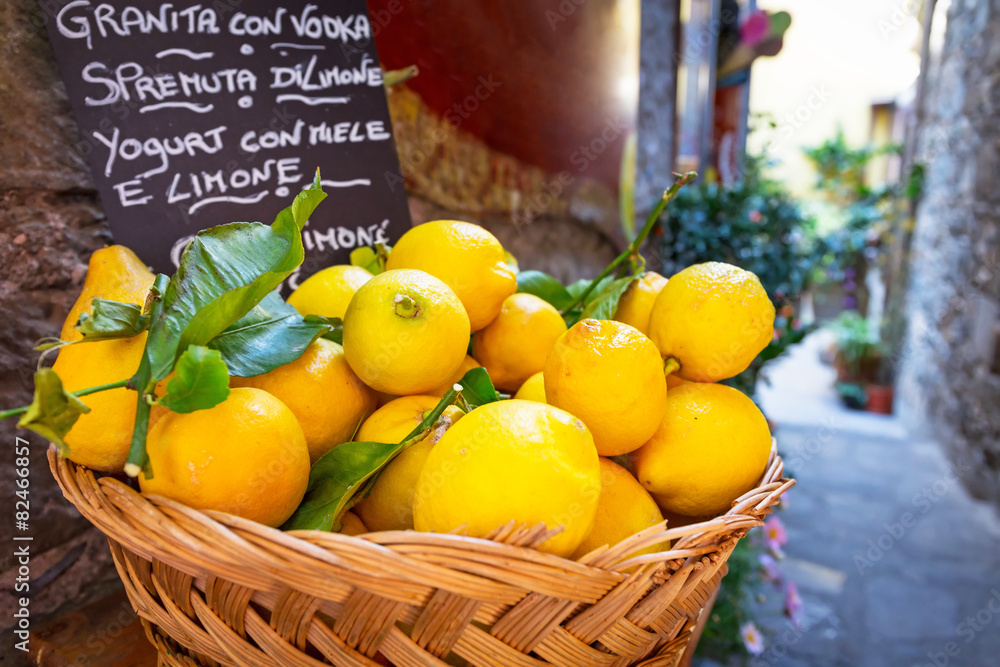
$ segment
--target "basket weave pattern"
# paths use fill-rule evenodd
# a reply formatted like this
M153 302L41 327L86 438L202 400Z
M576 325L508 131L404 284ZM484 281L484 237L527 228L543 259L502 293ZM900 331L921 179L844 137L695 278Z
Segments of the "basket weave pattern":
M198 511L161 497L143 496L114 477L95 478L93 472L49 453L50 467L65 496L108 537L116 567L151 642L158 648L160 667L232 665L259 667L368 667L387 664L410 667L469 663L489 667L672 666L680 659L699 614L726 571L726 561L737 541L754 527L795 481L783 478L783 464L774 449L760 485L737 500L729 513L706 522L670 529L661 524L575 562L531 549L552 534L543 527L521 528L505 526L486 539L408 531L372 533L359 537L313 531L282 532L223 513ZM641 548L671 540L670 550L624 560L624 556Z

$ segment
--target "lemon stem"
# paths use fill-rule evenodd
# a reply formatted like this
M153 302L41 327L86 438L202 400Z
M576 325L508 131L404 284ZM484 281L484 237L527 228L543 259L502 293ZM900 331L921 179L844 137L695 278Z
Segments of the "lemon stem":
M148 393L152 392L158 379L152 376L150 364L150 338L147 339L138 370L130 381L141 395L137 403L131 443L125 471L129 477L136 478L141 471L145 471L148 479L152 479L153 475L146 450L146 444L151 406L144 396ZM163 274L158 274L151 289L151 298L147 299L147 307L150 317L150 326L158 320L163 309L162 296L169 282L169 277Z
M601 281L609 275L623 263L636 256L667 204L673 199L682 187L697 178L697 172L691 171L684 174L674 173L675 183L664 193L659 202L649 215L643 227L639 233L622 253L617 257L591 282L583 293L570 305L562 310L560 314L565 315L584 302Z
M676 358L671 356L666 358L664 364L664 372L665 376L669 376L679 370L680 370L681 366L680 362Z
M125 379L120 381L78 390L70 393L76 397L80 397L99 392L127 386L129 379ZM28 410L30 406L23 406L18 408L14 408L0 412L0 420L19 415L24 413Z
M420 313L421 309L414 299L406 295L398 294L394 297L395 307L395 311L398 316L406 318L412 318L417 317Z

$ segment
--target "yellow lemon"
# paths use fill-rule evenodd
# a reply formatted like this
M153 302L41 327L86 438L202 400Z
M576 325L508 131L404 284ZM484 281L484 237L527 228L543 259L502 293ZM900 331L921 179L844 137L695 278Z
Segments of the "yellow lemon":
M427 456L446 430L465 413L454 406L449 406L439 419L432 432L420 441L407 448L391 461L383 470L368 496L356 506L355 510L369 529L375 531L412 529L414 489ZM432 396L410 396L397 399L380 408L363 424L356 437L356 441L397 443L403 441L438 403L439 398Z
M658 295L667 283L667 279L655 272L646 271L639 279L630 284L628 288L622 296L616 311L614 319L634 327L643 333L647 335L650 316L654 303Z
M343 318L349 303L357 289L371 278L372 274L362 267L347 265L335 265L324 269L307 278L289 297L287 302L303 315L313 314L328 317Z
M136 391L123 387L84 396L81 400L92 410L88 413L81 415L65 439L70 451L68 459L93 469L108 472L117 472L122 470L127 459L133 431L138 395ZM101 341L71 345L60 350L53 369L61 379L64 389L74 391L116 382L131 377L138 368L148 334L144 332L132 338Z
M516 391L530 376L544 369L546 358L554 343L567 329L564 319L553 306L535 295L524 293L517 293L506 298L497 317L473 337L472 354L487 370L495 386L506 391Z
M639 447L654 433L663 416L666 400L666 382L660 357L653 343L634 327L612 320L585 319L572 326L553 346L544 368L545 397L548 403L567 411L583 420L592 433L599 453L603 456L613 456L630 452Z
M747 368L751 362L772 340L775 309L756 275L732 265L718 262L709 262L688 267L671 278L657 298L649 321L649 334L663 356L675 358L680 363L679 375L685 379L700 382L713 382L735 376Z
M723 385L703 383L686 383L669 391L666 412L661 424L650 440L631 457L638 481L656 497L664 511L691 516L711 516L729 509L733 500L755 487L763 474L770 453L771 439L766 420L751 399L736 389Z
M124 387L88 395L82 399L91 411L80 416L65 440L70 448L69 458L79 464L105 472L121 472L126 461L131 441L138 395L135 391ZM94 297L143 305L155 277L130 249L119 244L94 251L89 261L88 272L81 293L66 317L60 335L63 340L75 341L83 336L74 328L81 313L90 311ZM145 332L131 338L81 343L61 349L53 367L67 391L75 391L120 381L134 375L141 359L147 336ZM163 409L153 409L157 416Z
M87 274L81 293L67 315L60 334L60 339L68 341L79 340L83 336L74 328L82 312L89 312L93 298L97 297L143 306L155 276L137 256L128 248L117 244L94 251L89 261Z
M371 532L356 514L350 511L346 511L341 518L341 528L339 532L344 535L353 536Z
M537 372L526 380L517 391L513 398L534 401L542 403L547 403L546 399L543 372Z
M453 374L451 378L440 386L435 389L425 392L429 395L441 397L459 381L471 369L481 366L473 357L466 355L459 369Z
M165 496L196 509L226 512L273 527L279 526L289 518L304 497L309 475L309 451L301 428L292 412L281 401L265 391L253 388L234 388L226 400L212 408L185 414L169 412L151 428L147 441L147 451L154 477L139 476L140 489L145 493Z
M320 337L309 345L297 360L258 376L244 378L232 377L230 383L231 387L252 387L264 390L281 400L297 418L305 436L313 463L336 445L351 440L363 420L376 409L376 396L374 391L363 383L351 369L347 363L342 346Z
M603 456L600 460L601 470L601 489L593 529L570 558L577 559L604 545L613 546L632 535L663 521L663 517L655 501L639 482L624 468ZM656 545L631 553L628 557L661 551L662 545Z
M679 376L675 373L672 373L666 376L666 382L668 391L673 388L685 383L688 382Z
M367 385L379 391L395 395L417 394L437 388L454 375L465 358L470 333L469 318L455 293L442 281L422 271L405 269L387 271L376 276L358 289L346 312L343 327L343 342L347 360L353 370Z
M566 557L579 546L592 527L600 490L600 466L591 435L582 422L565 411L532 401L510 400L486 404L472 411L447 430L428 456L419 478L414 499L414 524L418 531L448 532L464 524L471 537L483 537L511 520L531 527L541 522L551 528L563 525L564 531L542 544L540 550Z
M517 285L515 272L507 263L505 252L498 240L489 232L477 225L468 222L449 220L441 220L424 223L408 230L393 247L387 262L387 269L420 269L444 281L460 299L468 314L472 331L477 331L491 322L497 315L505 298L516 291Z

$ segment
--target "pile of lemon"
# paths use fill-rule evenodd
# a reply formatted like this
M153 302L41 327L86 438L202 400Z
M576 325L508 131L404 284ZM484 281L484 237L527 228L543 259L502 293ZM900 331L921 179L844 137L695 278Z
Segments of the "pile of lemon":
M498 389L513 397L466 410L449 406L428 435L403 451L383 469L369 492L343 518L341 531L350 534L384 530L455 531L482 537L509 521L564 529L540 548L573 559L673 516L706 517L722 513L761 479L772 445L767 423L752 401L737 390L715 382L741 373L772 338L774 309L756 275L724 263L691 266L668 280L649 271L625 291L612 320L584 319L567 328L563 315L543 298L518 291L517 271L496 237L467 221L434 221L414 227L400 238L377 276L358 266L332 266L305 280L287 301L301 313L343 318L343 345L318 337L298 360L257 377L232 378L230 396L216 407L185 414L154 407L146 445L154 478L139 477L142 491L169 497L195 508L226 511L272 526L281 526L304 498L311 464L344 441L400 443L469 369L482 365ZM102 471L120 470L128 453L137 393L123 387L96 395L66 440L74 461ZM55 368L69 391L128 377L138 367L146 333L133 338L66 347L58 357ZM141 304L154 277L129 250L116 246L95 253L81 297L67 319L63 339L78 337L72 326L94 296Z

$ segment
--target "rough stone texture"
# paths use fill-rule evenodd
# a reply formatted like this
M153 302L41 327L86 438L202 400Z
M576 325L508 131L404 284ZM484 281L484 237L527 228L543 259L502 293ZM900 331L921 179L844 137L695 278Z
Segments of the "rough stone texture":
M659 199L664 189L672 183L671 170L673 165L676 88L676 45L674 37L677 28L678 0L658 0L642 2L640 65L640 97L639 101L636 180L635 195L637 224L641 223L640 217L649 212Z
M943 443L949 456L976 495L1000 503L1000 380L995 372L1000 294L1000 190L996 189L1000 119L1000 0L977 2L962 0L951 4L942 58L931 69L924 126L921 130L917 159L927 164L926 184L914 235L908 307L908 331L900 362L897 403L902 415L916 427L928 425Z
M41 337L56 335L84 275L89 254L107 242L107 230L87 168L72 147L79 139L44 29L43 19L34 0L10 0L0 4L0 50L4 62L0 72L0 314L0 406L22 405L30 400L35 358L31 343ZM46 444L37 436L19 432L31 442L30 503L31 541L32 615L34 622L66 605L77 605L106 594L117 581L106 542L63 498L49 472L45 456ZM0 440L4 453L0 473L0 490L6 507L13 510L14 420L0 421ZM0 628L11 625L14 566L9 549L0 564ZM14 528L12 512L6 512L0 531L0 540L9 545Z

